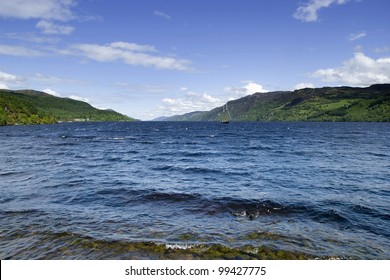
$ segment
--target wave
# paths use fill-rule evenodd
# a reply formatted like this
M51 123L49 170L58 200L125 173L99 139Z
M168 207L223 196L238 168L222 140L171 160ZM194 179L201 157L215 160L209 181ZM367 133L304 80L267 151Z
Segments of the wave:
M28 181L36 177L35 175L28 172L22 171L6 171L0 173L0 178L3 177L2 179L8 181L9 183L22 182Z
M79 144L75 142L70 142L66 141L68 142L62 141L64 142L57 142L48 144L53 147L73 146L77 146Z
M162 202L172 204L181 204L176 206L179 210L181 206L186 209L191 209L192 212L202 213L207 215L226 214L232 215L237 217L242 216L251 217L263 215L276 215L305 214L317 211L312 207L291 204L285 205L269 200L255 200L235 199L228 197L207 198L198 193L163 192L156 190L150 190L146 191L138 189L131 189L123 187L123 188L99 190L95 194L103 199L111 200L115 199L119 204L125 199L127 203L134 203L136 204ZM83 199L80 196L74 199L76 200ZM244 211L247 214L243 215Z
M250 176L252 173L249 171L241 171L233 169L217 169L205 167L200 167L192 166L188 167L176 166L168 164L158 166L150 168L155 171L166 171L177 172L185 174L204 175L227 176ZM153 158L154 161L162 162L165 159L161 158ZM183 162L187 161L185 159L181 161Z
M299 205L285 205L269 200L256 200L236 199L228 197L220 197L210 198L196 192L191 193L177 192L166 192L155 189L142 190L144 189L133 188L131 182L116 182L117 187L111 188L103 188L83 190L78 189L67 194L62 193L61 197L59 197L57 203L62 203L74 205L86 205L95 204L108 205L112 207L124 207L141 204L162 202L166 205L171 205L172 209L185 209L194 213L201 213L208 215L226 214L239 217L240 216L253 217L263 215L282 215L306 213L314 210L307 207ZM70 186L74 187L83 182L82 180L74 180ZM133 186L138 186L134 182Z
M142 197L147 200L158 201L162 201L181 202L183 201L188 202L192 202L201 200L201 195L196 193L192 194L180 193L169 193L156 192L148 194L147 194Z
M143 199L145 191L131 189L131 188L122 187L118 188L109 188L105 189L84 191L76 195L72 194L61 198L62 199L66 198L65 203L72 205L92 205L90 204L105 205L111 207L124 207L130 203L134 204ZM57 201L60 203L62 201Z
M185 157L197 157L195 158L202 157L206 157L215 156L216 154L216 153L204 151L186 151L181 153L178 155Z
M388 236L388 230L386 226L389 222L389 215L383 212L357 205L352 206L348 209L341 207L330 209L320 205L307 203L303 204L298 202L284 202L267 199L246 199L227 197L209 197L197 192L171 192L158 189L150 189L146 190L140 189L138 184L129 182L120 182L120 187L110 188L102 188L79 192L59 197L57 202L69 205L86 206L92 205L112 208L112 211L127 211L135 207L139 213L148 213L147 209L159 209L163 207L164 214L172 211L186 215L195 215L199 217L207 217L213 219L225 219L259 221L280 219L286 221L295 220L308 220L312 222L338 228L343 231L357 231L362 230L380 236ZM158 211L153 210L154 215L159 215ZM362 216L366 216L366 220L359 220ZM366 221L375 221L375 224L370 223ZM145 212L139 209L140 205Z
M341 225L346 228L353 226L351 222L344 214L340 213L336 210L332 209L324 211L325 210L318 210L310 215L314 221L321 223L336 223Z
M386 213L363 205L353 205L349 207L350 210L357 213L370 216L370 217L374 217L390 221L390 213Z
M144 190L131 187L131 183L118 182L122 187L93 189L73 192L67 195L63 195L58 199L57 203L63 203L73 205L89 205L93 204L102 205L113 207L128 207L150 203L162 203L166 206L179 211L183 210L193 214L197 213L208 216L222 215L226 215L234 217L238 219L243 218L255 219L262 216L280 216L284 217L293 216L300 216L308 218L319 223L336 223L344 227L351 227L353 225L346 215L335 210L324 210L320 207L308 204L305 205L296 203L283 203L271 200L259 200L243 199L228 197L208 197L196 192L191 193L177 192L166 192L155 189Z
M390 156L390 154L379 153L373 152L367 152L368 155L375 157L381 158L385 158Z
M18 215L33 214L42 215L40 214L45 214L45 212L41 210L35 209L20 209L18 210L10 210L0 211L2 214L11 215Z
M60 138L66 140L64 139L79 140L93 140L97 138L97 136L95 135L74 135L68 134L64 134L59 136Z
M27 174L26 172L20 171L2 171L4 172L0 172L0 177L18 176L21 175Z

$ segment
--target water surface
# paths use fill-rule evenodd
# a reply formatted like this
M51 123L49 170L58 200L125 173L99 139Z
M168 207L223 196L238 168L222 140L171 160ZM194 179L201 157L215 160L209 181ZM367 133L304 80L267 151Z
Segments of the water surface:
M390 123L232 123L225 125L213 123L137 122L133 123L74 123L51 125L0 127L0 259L75 258L127 258L126 252L111 246L103 251L94 250L93 246L81 247L75 252L66 249L79 239L118 244L147 241L168 246L185 246L219 244L233 249L245 246L264 247L308 254L312 256L363 259L390 259Z

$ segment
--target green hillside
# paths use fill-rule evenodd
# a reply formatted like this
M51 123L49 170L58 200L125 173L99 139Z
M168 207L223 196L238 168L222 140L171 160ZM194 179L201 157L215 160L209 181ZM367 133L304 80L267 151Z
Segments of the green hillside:
M162 121L199 121L203 120L206 113L209 113L206 111L195 111L186 114L180 115L176 115L171 117L167 117Z
M390 84L371 85L367 88L347 87L328 87L313 89L308 88L294 91L284 91L276 92L258 93L228 102L229 111L233 121L338 121L343 122L347 121L366 122L390 122ZM222 111L222 107L220 107L186 120L193 121L219 121ZM176 121L181 119L176 116L167 120Z
M29 90L14 91L6 90L0 90L0 125L31 124L46 124L59 122L76 121L132 121L133 119L111 110L100 110L93 107L85 102L75 100L68 98L60 98L41 92Z

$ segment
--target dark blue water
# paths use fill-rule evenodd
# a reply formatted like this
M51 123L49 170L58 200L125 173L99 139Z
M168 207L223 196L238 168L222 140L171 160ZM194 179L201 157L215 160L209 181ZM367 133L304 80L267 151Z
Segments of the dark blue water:
M261 246L304 253L319 257L328 256L363 259L390 259L390 123L233 123L226 125L215 123L174 123L138 122L134 123L76 123L52 125L0 127L0 257L21 259L32 258L70 258L60 241L65 236L80 236L94 240L129 242L150 241L159 244L186 246L194 244L219 244L230 247Z

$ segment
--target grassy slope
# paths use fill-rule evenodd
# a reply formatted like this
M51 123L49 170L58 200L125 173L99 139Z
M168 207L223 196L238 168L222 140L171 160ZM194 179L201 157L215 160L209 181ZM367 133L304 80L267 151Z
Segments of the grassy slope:
M384 84L382 85L376 85L366 88L338 87L329 87L314 89L304 89L291 92L278 92L258 93L235 100L228 103L230 113L232 117L233 121L371 121L390 122L390 84ZM222 106L205 113L193 120L219 121L222 110Z
M54 123L60 121L73 121L77 119L88 119L91 121L131 121L133 119L110 110L100 110L93 107L87 103L67 98L60 98L41 92L28 90L18 91L0 90L0 125L29 124Z
M293 92L291 96L293 99L286 104L282 104L269 110L276 120L299 121L390 121L390 86L373 86L368 88L352 88L346 87L314 89L306 89ZM257 108L254 108L251 112L256 115L257 113Z
M208 112L200 111L194 111L196 112L192 112L185 114L181 115L177 115L170 117L167 118L163 121L199 121L203 119L204 118L204 114Z

